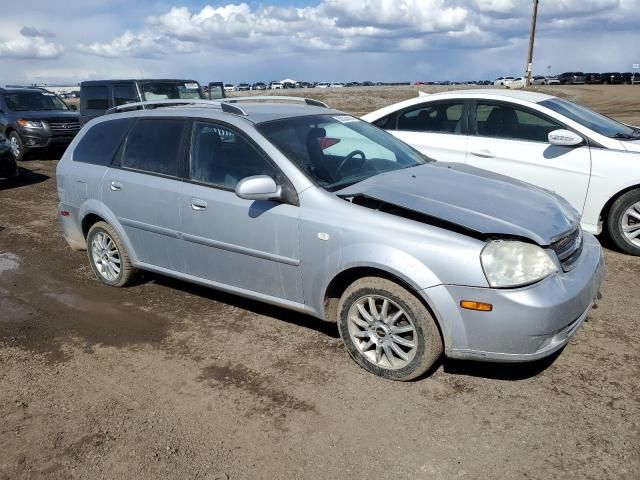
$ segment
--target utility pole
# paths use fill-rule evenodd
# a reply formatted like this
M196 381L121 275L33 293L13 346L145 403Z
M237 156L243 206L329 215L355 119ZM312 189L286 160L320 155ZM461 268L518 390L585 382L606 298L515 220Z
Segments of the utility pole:
M538 6L539 0L533 0L533 8L531 25L529 45L528 54L526 78L525 83L525 87L529 87L531 83L533 54L536 27Z

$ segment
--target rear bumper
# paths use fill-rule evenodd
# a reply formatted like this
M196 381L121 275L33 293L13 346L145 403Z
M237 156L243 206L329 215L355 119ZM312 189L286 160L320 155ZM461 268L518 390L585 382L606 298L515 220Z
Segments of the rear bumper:
M59 203L57 216L59 227L65 239L73 250L86 250L87 246L86 242L79 219L79 208L70 206L63 203Z
M604 262L600 245L592 235L585 234L583 252L572 271L558 273L532 286L514 289L496 289L441 285L424 291L440 320L445 342L445 355L454 358L509 362L526 362L543 358L559 350L567 343L587 317L599 294L604 274ZM461 300L471 300L493 304L492 312L482 312L460 309Z

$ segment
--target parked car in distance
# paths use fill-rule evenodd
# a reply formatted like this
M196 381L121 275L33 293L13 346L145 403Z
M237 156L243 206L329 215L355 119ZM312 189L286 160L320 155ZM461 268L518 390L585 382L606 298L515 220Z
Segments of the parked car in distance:
M224 88L225 92L227 92L234 91L235 87L233 84L224 84Z
M319 82L318 84L317 82L316 88L328 88L330 85L330 83L326 82Z
M547 76L549 77L545 77L545 84L548 85L560 85L560 81L557 76Z
M515 78L509 83L504 86L509 89L521 89L525 87L526 80L525 77L518 77L516 78Z
M498 77L494 82L494 86L508 86L514 79L514 77L510 76L506 76L508 77ZM448 85L451 82L447 82Z
M18 176L19 170L11 149L10 143L4 134L0 134L0 179L9 180L13 179Z
M92 119L105 114L108 109L129 103L135 103L147 100L192 99L205 99L198 81L193 80L173 79L128 79L124 80L96 80L80 82L80 121L82 125Z
M363 116L365 120L387 130L423 153L438 160L462 163L519 179L555 192L568 200L581 213L583 229L596 235L606 231L620 250L633 255L640 255L640 128L625 125L574 103L552 96L534 92L490 90L446 92L410 99Z
M75 105L70 107L57 95L44 89L26 87L24 88L0 88L0 134L4 134L8 138L12 154L18 162L30 151L49 148L66 148L73 139L80 129L79 116L75 109Z
M623 80L622 75L618 72L609 72L605 73L601 74L602 83L608 85L615 85L622 84Z
M621 74L622 78L622 83L625 84L636 84L640 83L640 73L636 73L634 77L634 72L626 72Z
M250 91L251 89L251 88L250 84L246 83L240 83L236 86L235 90L238 91Z
M566 72L561 74L557 77L561 85L580 84L584 84L585 80L584 73L580 72Z
M334 82L330 84L331 89L332 88L341 88L345 87L345 84L340 82Z
M541 75L536 75L532 77L531 82L532 85L545 85L546 83L546 77Z
M283 83L281 82L271 82L270 85L270 89L272 90L283 89L284 87Z
M267 87L265 83L261 82L257 82L253 84L252 89L253 90L257 91L261 91L266 90Z
M598 73L585 73L584 76L584 80L585 84L601 84L602 82L602 75Z
M141 110L105 116L84 129L57 165L59 220L66 239L73 248L88 249L89 264L100 281L110 286L126 286L141 268L335 321L348 352L361 367L384 378L407 381L426 373L443 353L448 357L517 362L542 358L562 349L583 322L600 290L603 264L601 248L593 236L580 230L578 213L557 194L469 166L433 162L382 130L314 100L294 99L287 103L272 103L264 96L260 102L213 103ZM79 191L79 180L87 186Z

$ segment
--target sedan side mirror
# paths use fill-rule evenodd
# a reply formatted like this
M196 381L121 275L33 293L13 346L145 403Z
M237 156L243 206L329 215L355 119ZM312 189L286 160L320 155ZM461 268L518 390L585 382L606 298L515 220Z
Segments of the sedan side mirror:
M77 106L75 104L71 104L70 106L69 104L69 108L73 111L77 111Z
M550 144L560 146L575 146L579 145L583 142L583 138L579 135L571 131L564 129L560 129L552 131L548 135L548 140Z
M238 182L235 192L238 197L249 200L280 200L282 196L282 191L281 187L277 185L273 178L266 175L259 175L245 178Z

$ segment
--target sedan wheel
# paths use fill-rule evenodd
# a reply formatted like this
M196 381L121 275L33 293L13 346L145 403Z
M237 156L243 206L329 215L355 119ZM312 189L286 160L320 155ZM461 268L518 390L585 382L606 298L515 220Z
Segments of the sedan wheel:
M607 219L607 230L612 240L619 249L626 253L634 255L640 255L640 188L626 193L620 196L613 204Z
M365 277L354 282L343 294L338 306L338 325L341 337L352 358L363 368L383 378L406 381L419 377L429 370L442 354L443 348L440 333L433 317L423 303L413 294L399 285L387 279L375 277Z
M11 152L13 156L16 161L20 161L23 159L25 152L24 146L22 140L19 135L19 134L15 132L11 132L9 136L9 140Z

